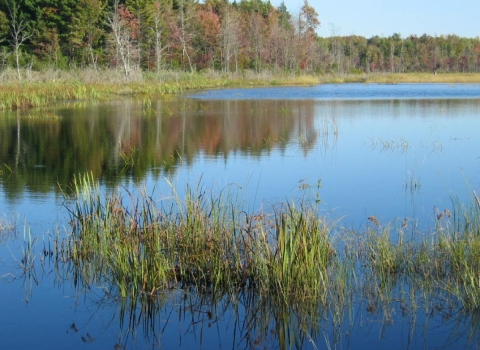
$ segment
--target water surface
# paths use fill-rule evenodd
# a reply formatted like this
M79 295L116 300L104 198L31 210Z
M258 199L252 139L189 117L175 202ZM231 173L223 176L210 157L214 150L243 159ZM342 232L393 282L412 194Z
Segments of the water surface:
M218 90L205 91L191 96L195 98L208 99L235 100L256 99L305 100L367 100L432 99L478 99L480 92L479 84L370 84L327 84L289 89L281 87L240 89Z
M171 192L165 178L174 183L181 194L187 184L201 184L219 191L226 187L239 192L242 203L252 211L267 210L271 205L318 192L322 200L320 211L340 228L360 230L367 225L367 217L374 215L384 224L410 218L409 235L420 235L435 225L436 213L445 209L454 210L454 204L469 203L473 190L480 192L480 144L477 139L480 128L480 85L422 84L379 85L375 84L345 84L308 87L214 90L146 104L133 100L99 104L73 104L32 111L1 112L0 117L0 208L1 222L15 225L15 233L2 232L0 241L2 310L5 316L0 327L0 335L16 340L3 348L79 348L89 344L93 348L163 346L167 348L232 347L254 347L256 341L270 348L283 348L280 322L290 325L286 334L302 338L301 347L315 348L294 320L275 310L264 311L269 316L264 324L250 331L244 323L254 319L254 311L262 307L247 298L235 309L233 300L194 300L189 304L184 302L185 295L167 295L164 302L155 305L157 312L133 333L118 301L107 297L102 286L91 286L90 291L79 291L68 273L54 270L53 263L41 255L45 238L68 230L67 195L74 176L90 171L106 190L121 185L131 189L141 185L166 197ZM459 314L446 321L440 312L430 318L423 314L403 316L399 305L394 305L396 312L390 325L385 322L384 313L358 301L351 311L355 316L345 319L341 335L327 322L320 328L312 329L311 339L319 349L325 347L327 341L341 348L384 347L391 343L413 348L451 345L454 341L468 348L478 346L478 337L468 340L472 320ZM20 267L24 249L23 236L29 230L38 240L36 274L26 274ZM146 305L133 308L139 321ZM201 297L186 293L189 298Z

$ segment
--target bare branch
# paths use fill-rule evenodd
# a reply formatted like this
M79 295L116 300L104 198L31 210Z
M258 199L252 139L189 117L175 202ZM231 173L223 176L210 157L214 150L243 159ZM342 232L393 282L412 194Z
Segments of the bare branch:
M33 34L29 29L27 23L22 19L18 20L18 13L20 8L18 4L14 4L13 8L9 8L10 19L11 35L12 39L13 40L9 41L14 50L18 80L21 84L20 61L19 63L20 51L21 45L27 40L31 38Z

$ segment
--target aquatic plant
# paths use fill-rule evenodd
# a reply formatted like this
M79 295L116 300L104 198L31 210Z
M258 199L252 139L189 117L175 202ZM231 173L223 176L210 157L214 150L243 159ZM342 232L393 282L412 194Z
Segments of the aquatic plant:
M75 177L65 203L70 213L71 229L65 237L57 232L45 246L39 257L55 264L55 271L66 280L74 280L77 288L86 289L99 285L107 296L121 303L121 313L131 328L139 327L137 319L143 318L146 326L155 327L154 314L177 298L188 311L191 303L199 303L191 312L197 312L211 320L220 317L215 309L218 304L236 309L241 301L246 308L245 322L249 322L245 335L254 345L273 327L269 320L275 319L275 341L304 343L319 337L322 322L331 322L333 335L325 335L327 342L338 342L338 331L348 323L359 322L351 310L368 313L368 318L381 321L380 333L400 315L414 315L421 309L428 313L440 312L452 318L454 313L473 316L478 314L480 297L480 234L478 197L474 194L471 208L456 206L453 211L434 209L436 224L432 232L418 233L407 218L385 225L374 215L369 216L364 231L347 230L336 224L331 226L318 213L319 198L308 195L312 187L304 180L300 181L301 198L276 204L252 214L244 210L239 194L229 187L216 194L200 183L193 187L188 186L181 197L172 183L168 195L156 198L142 187L131 191L121 187L105 192L90 174ZM21 266L25 276L33 284L37 280L35 266L37 239L26 234ZM139 307L142 313L131 318Z
M129 145L128 149L120 151L120 157L122 158L124 165L123 164L123 169L122 171L133 168L135 164L135 156L137 152L137 150L135 146Z
M329 281L329 267L334 259L335 254L328 227L306 203L302 203L298 209L294 204L289 204L278 209L272 217L263 213L249 215L242 211L231 195L223 191L217 198L201 186L188 188L186 198L182 201L176 195L158 202L144 192L134 195L124 189L115 191L102 196L92 177L85 175L74 180L75 207L70 209L73 230L67 244L72 264L83 269L88 265L100 267L94 275L96 280L106 280L120 290L122 296L152 293L159 289L190 285L227 290L245 286L258 292L290 303L294 300L326 300Z
M480 241L478 220L472 219L479 211L463 216L463 224L450 222L461 213L452 214L447 210L435 213L438 224L428 240L405 240L405 232L408 228L408 219L404 219L397 229L391 225L382 226L378 218L371 216L365 232L342 236L342 254L329 226L317 213L318 200L285 203L257 214L248 214L236 200L237 196L225 190L216 196L200 185L187 189L185 198L181 200L172 186L172 196L156 201L142 189L135 194L119 189L102 195L92 176L86 175L75 179L74 184L75 207L69 208L73 230L64 250L73 265L95 281L106 281L124 296L154 293L159 290L191 285L212 290L232 290L246 288L288 305L309 300L327 304L334 288L336 296L346 300L345 289L353 284L338 277L369 276L370 283L377 284L380 295L390 296L398 281L405 279L446 290L459 297L468 309L477 309L479 305Z
M371 149L375 149L378 145L380 149L380 151L387 151L404 153L410 148L409 142L403 139L393 140L394 139L390 140L381 139L373 138L375 139L371 139Z
M73 100L88 100L93 101L98 99L98 94L96 89L92 86L82 85L74 82L60 83L51 82L49 83L31 83L19 85L18 84L4 85L0 90L0 109L24 109L43 106L57 102Z
M5 216L2 218L0 218L0 243L9 238L10 236L15 235L16 225L16 219L14 218L10 219ZM0 170L0 175L2 174Z
M407 172L407 176L404 183L403 188L407 191L408 191L413 194L413 192L420 189L421 187L421 183L418 177L416 176L415 175L415 170Z

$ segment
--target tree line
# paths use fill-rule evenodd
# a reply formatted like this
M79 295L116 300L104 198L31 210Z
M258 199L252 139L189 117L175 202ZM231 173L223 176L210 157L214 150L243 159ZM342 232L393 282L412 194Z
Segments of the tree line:
M298 13L291 13L283 3L276 8L267 0L206 0L202 3L196 0L3 0L0 3L0 69L15 67L19 73L21 68L39 69L53 67L62 69L91 67L97 69L106 67L120 69L127 75L136 70L153 71L168 69L195 71L210 69L225 72L237 72L243 70L303 71L309 73L412 72L423 71L478 72L480 63L480 38L463 38L453 35L434 37L426 35L403 38L398 34L387 37L338 36L334 33L329 37L320 37L315 30L321 25L317 11L305 0Z

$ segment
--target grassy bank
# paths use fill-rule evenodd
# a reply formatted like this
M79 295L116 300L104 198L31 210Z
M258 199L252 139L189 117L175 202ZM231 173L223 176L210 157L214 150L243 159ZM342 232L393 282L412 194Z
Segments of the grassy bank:
M85 70L66 71L48 70L40 72L22 72L27 77L22 84L18 84L16 77L16 72L7 70L0 75L0 109L22 109L40 107L64 101L81 100L94 101L98 100L117 99L125 95L134 96L175 94L187 91L214 88L264 86L310 85L322 83L345 83L349 82L364 83L475 83L480 83L480 74L464 73L441 74L435 75L430 73L388 74L373 73L369 74L334 75L330 74L320 75L310 75L275 73L269 72L256 73L248 71L235 74L223 74L213 71L198 73L168 72L150 73L134 72L127 79L121 72L110 70Z
M336 82L341 83L376 83L385 84L408 83L441 83L445 84L462 83L480 83L480 73L439 73L435 75L431 73L371 73L369 74L363 74L353 75L353 74L341 76L329 76L324 81L320 77L321 82L332 83Z
M16 81L13 74L5 74L0 80L0 109L22 109L40 107L59 102L77 100L95 101L102 100L118 99L127 96L157 96L181 93L187 91L214 88L283 85L309 85L318 83L318 78L314 76L274 74L267 72L258 74L249 72L238 74L222 74L214 71L203 73L163 72L157 73L134 73L127 78L119 72L110 70L94 71L89 70L67 71L52 71L34 72L29 74L30 78L21 84Z
M368 295L369 299L388 303L400 282L413 290L439 291L460 302L468 313L480 313L480 206L473 202L471 209L451 214L448 210L437 216L437 224L433 232L420 233L409 231L408 219L396 224L383 225L371 216L364 232L353 232L327 223L326 219L318 215L317 201L306 197L296 201L281 203L268 210L253 214L245 211L236 199L239 195L225 190L216 195L203 187L188 188L186 198L181 200L176 194L158 201L141 190L134 194L124 190L117 190L104 195L90 175L75 179L73 204L70 208L72 231L66 239L57 238L54 244L56 260L67 264L74 274L76 280L83 280L86 285L105 283L122 296L156 295L160 291L192 287L213 292L229 293L245 290L281 304L309 309L322 305L335 310L351 300L352 294Z

